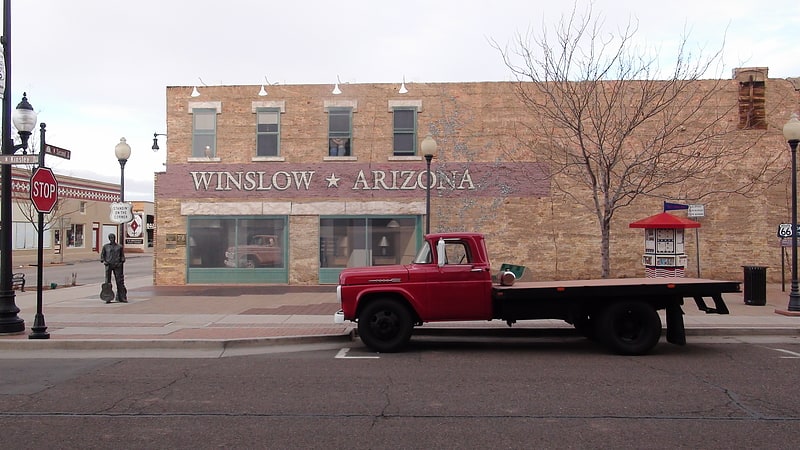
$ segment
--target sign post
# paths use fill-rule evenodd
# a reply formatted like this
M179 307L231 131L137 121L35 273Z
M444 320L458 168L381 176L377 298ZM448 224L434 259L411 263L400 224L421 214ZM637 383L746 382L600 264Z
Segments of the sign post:
M46 123L40 123L40 151L38 157L38 166L34 171L30 180L30 198L38 212L37 287L37 310L29 339L49 339L43 312L43 294L42 290L43 268L44 226L44 214L52 211L58 200L58 182L51 170L45 166L45 143Z
M705 217L705 210L703 204L689 204L687 208L687 217L692 218L700 218ZM700 277L700 261L699 238L699 228L695 229L696 238L695 236L696 250L697 274L698 279Z

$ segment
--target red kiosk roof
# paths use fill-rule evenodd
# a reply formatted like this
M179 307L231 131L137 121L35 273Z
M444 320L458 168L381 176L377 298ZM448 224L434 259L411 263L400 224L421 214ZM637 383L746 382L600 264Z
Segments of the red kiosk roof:
M697 228L702 225L698 222L672 215L666 212L665 212L628 224L630 228L643 228L652 229L656 228L665 229L674 229Z

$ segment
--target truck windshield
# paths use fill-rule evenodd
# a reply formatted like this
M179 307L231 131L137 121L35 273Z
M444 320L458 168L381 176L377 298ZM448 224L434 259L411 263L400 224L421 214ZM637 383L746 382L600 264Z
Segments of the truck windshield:
M429 243L425 241L416 256L413 262L416 264L428 264L432 262L431 249Z

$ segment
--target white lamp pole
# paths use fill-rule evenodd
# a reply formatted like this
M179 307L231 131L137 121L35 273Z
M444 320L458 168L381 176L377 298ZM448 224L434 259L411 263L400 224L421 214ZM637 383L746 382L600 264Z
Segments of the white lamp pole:
M783 134L790 147L791 153L792 187L791 185L792 207L792 272L791 287L789 298L788 311L800 311L800 292L798 292L798 245L797 228L798 224L797 215L797 167L796 156L798 143L800 143L800 122L797 115L793 113L790 119L783 127Z
M430 235L430 218L431 214L430 199L431 186L432 182L431 169L431 161L437 150L437 144L430 134L428 134L421 143L421 151L426 161L427 169L426 205L426 226L425 233Z
M125 187L124 182L124 167L131 154L131 148L123 136L115 147L115 155L120 165L121 171L120 194L120 202L125 203L124 196ZM120 245L124 246L125 239L124 235L125 229L125 224L121 222L117 241Z

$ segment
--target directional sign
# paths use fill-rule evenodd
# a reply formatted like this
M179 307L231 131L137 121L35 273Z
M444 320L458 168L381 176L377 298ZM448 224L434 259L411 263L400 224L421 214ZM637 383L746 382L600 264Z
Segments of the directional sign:
M50 213L53 209L58 199L58 183L53 173L49 168L39 167L33 173L30 179L30 197L37 211L43 213Z
M31 155L0 155L0 163L5 164L38 164L38 155Z
M45 147L45 153L69 160L71 156L71 151L66 149L65 149L48 144Z
M704 205L702 204L691 204L689 205L688 206L688 212L687 217L693 218L696 217L703 217L705 216L705 212Z
M111 204L110 220L115 223L127 223L133 220L132 207L132 203L126 203L116 202Z

